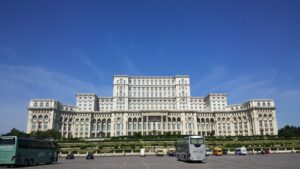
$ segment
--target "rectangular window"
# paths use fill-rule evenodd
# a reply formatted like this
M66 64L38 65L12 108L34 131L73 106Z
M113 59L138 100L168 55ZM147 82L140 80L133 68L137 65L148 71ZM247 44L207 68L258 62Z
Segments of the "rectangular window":
M259 121L259 127L262 127L262 121Z
M32 130L35 130L36 128L36 124L32 124Z
M273 127L272 120L269 120L269 125L271 129Z
M190 131L192 128L192 127L191 123L188 123L188 127Z
M46 121L44 124L44 130L47 130L48 128L48 123Z
M267 121L264 121L265 127L268 127L268 125Z
M15 138L0 138L0 145L14 145L15 143Z

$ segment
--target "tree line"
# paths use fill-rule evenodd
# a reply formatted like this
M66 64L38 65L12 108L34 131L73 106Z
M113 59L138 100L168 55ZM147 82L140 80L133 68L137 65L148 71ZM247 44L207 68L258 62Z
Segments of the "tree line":
M278 136L283 137L299 137L300 135L300 126L296 127L298 126L289 125L286 125L286 126L278 130Z
M14 128L10 130L11 131L5 134L2 134L2 136L15 136L25 138L29 138L46 139L52 139L57 140L61 139L61 133L58 131L54 129L51 129L44 131L30 132L32 133L28 134L15 128Z
M50 129L46 131L40 131L32 132L29 134L26 133L15 128L14 127L11 131L5 134L2 134L2 136L16 136L24 138L30 138L47 139L51 139L58 140L62 139L61 134L60 132L54 129ZM300 137L300 126L286 125L286 126L278 130L278 136L281 137ZM152 137L150 136L142 136L138 134L135 135L130 137L139 137L137 138L144 137ZM167 133L166 135L158 136L155 137L164 137L162 138L168 137L166 138L170 137ZM180 137L179 135L175 135L172 137ZM123 136L124 138L130 136ZM118 138L118 139L122 139L122 137ZM70 140L75 138L69 138Z

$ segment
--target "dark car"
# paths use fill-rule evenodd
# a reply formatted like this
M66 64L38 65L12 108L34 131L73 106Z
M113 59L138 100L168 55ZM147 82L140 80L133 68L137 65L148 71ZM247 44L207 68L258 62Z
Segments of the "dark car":
M260 153L263 154L270 154L270 150L268 149L263 149L263 151L262 149Z
M228 150L224 150L223 148L223 155L228 155Z
M87 161L89 159L94 159L94 155L91 153L89 153L86 157Z
M66 159L75 159L75 156L72 154L68 154L66 157Z
M172 157L176 156L176 152L173 150L171 150L167 152L168 157L169 156L173 156Z

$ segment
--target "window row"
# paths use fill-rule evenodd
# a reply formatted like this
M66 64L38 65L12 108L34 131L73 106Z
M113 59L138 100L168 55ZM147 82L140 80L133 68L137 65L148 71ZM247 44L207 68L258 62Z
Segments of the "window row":
M50 107L50 106L49 102L43 103L45 102L40 102L38 105L38 102L34 102L34 107L39 107L37 106L42 107Z
M174 85L175 81L172 79L173 80L169 79L129 79L129 84L138 85Z

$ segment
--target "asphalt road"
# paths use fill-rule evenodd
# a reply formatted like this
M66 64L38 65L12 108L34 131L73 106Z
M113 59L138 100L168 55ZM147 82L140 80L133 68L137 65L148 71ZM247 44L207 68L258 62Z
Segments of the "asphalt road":
M25 167L23 168L42 169L182 169L186 168L191 169L244 169L300 169L300 154L271 154L269 155L258 155L238 156L230 155L217 157L213 156L209 156L206 163L189 163L178 161L173 157L164 156L164 157L149 156L145 157L132 156L120 157L97 157L93 160L85 160L85 158L77 158L74 160L67 160L60 158L58 163L56 163L49 165L41 165L37 166Z

